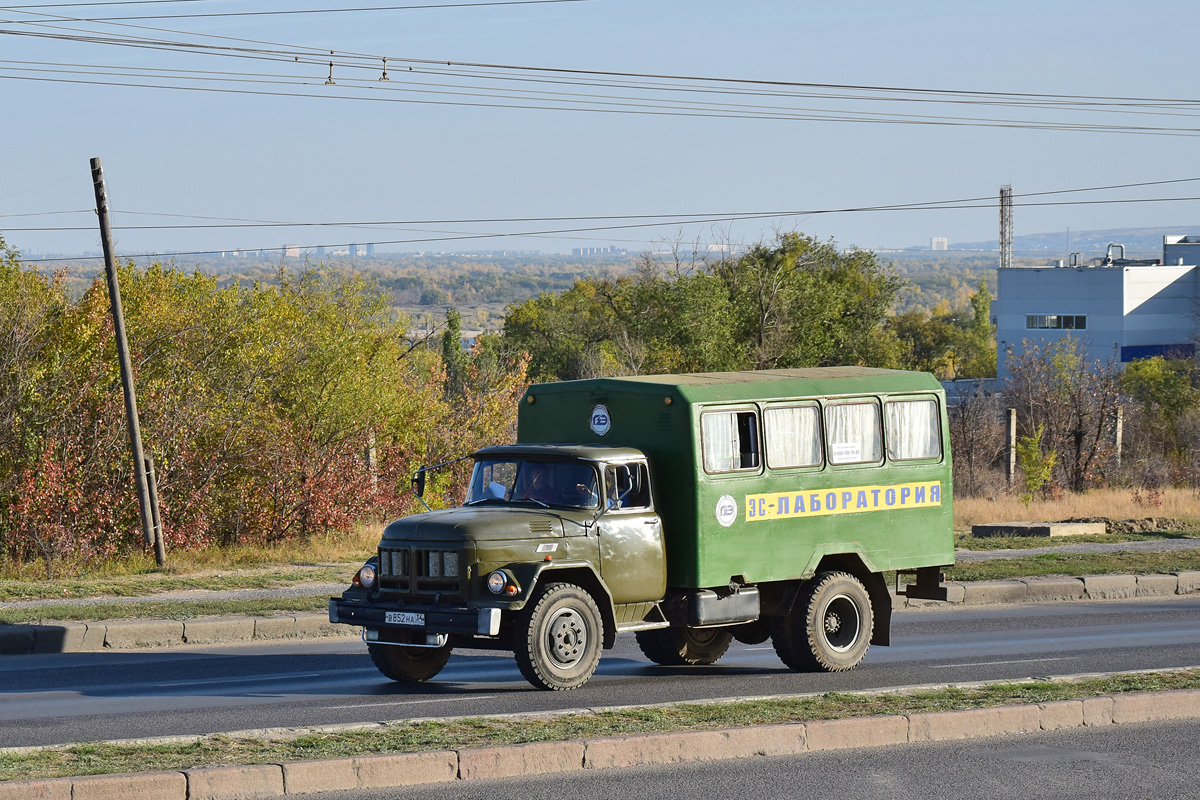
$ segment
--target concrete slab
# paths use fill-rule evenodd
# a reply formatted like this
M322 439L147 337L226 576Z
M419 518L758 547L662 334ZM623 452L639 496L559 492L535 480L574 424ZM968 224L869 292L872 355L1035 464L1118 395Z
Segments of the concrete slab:
M1023 579L1027 586L1026 601L1033 602L1083 599L1085 592L1084 582L1078 578L1032 578L1034 579Z
M1098 576L1085 576L1083 580L1085 585L1087 599L1122 599L1136 596L1137 586L1136 575L1100 575Z
M87 628L86 623L64 622L53 625L45 625L35 626L35 632L34 653L54 653L77 652L83 649Z
M224 642L246 641L254 638L255 628L255 620L251 617L229 617L225 618L196 619L184 621L183 638L187 644L204 644Z
M1187 594L1200 592L1200 571L1182 571L1177 573L1178 581L1177 594Z
M186 771L187 781L187 800L253 800L283 796L284 790L282 766L275 764L199 768Z
M1164 720L1187 719L1200 717L1200 690L1177 690L1164 692L1122 694L1112 695L1113 705L1112 722L1118 724Z
M119 649L153 647L163 647L183 644L183 625L182 621L164 620L120 620L106 623L105 647Z
M1103 535L1107 533L1106 523L1031 522L1027 521L1016 522L972 525L972 535L979 538L994 537L1012 537L1016 536L1033 537L1060 537L1084 535Z
M1083 702L1079 700L1068 700L1045 703L1038 705L1042 730L1054 730L1084 727L1084 709Z
M82 650L87 651L97 651L104 649L107 633L107 625L99 622L87 622L86 627Z
M117 797L123 800L189 800L187 781L183 773L173 772L150 772L144 773L90 776L73 778L73 800L112 800Z
M725 738L724 751L728 757L737 758L760 756L794 755L804 752L807 748L806 725L794 723L719 731Z
M539 742L516 745L473 748L458 751L459 767L459 777L466 780L508 777L533 774L562 773L583 769L585 747L583 741L567 741L563 742Z
M1172 596L1177 594L1179 580L1177 575L1171 574L1137 575L1136 596Z
M814 751L882 746L904 743L908 741L909 731L909 720L904 716L887 717L829 720L823 720L805 723L808 750Z
M358 788L358 775L352 758L342 758L286 763L282 765L285 794L304 794L309 793L353 790Z
M1096 727L1112 724L1114 703L1112 697L1095 697L1082 700L1083 707L1084 725L1088 727Z
M395 754L357 757L353 759L361 788L382 788L452 781L457 780L459 764L458 755L455 751L434 751L425 753Z
M295 630L297 636L306 637L321 637L325 636L334 637L359 636L359 629L353 626L329 622L327 613L319 614L300 614L295 616Z
M67 778L24 781L6 781L0 782L0 800L72 800L72 779Z
M35 629L31 626L20 626L0 625L0 654L19 655L33 653L35 639Z
M288 616L286 617L262 617L254 618L254 639L273 639L294 637L296 633L295 617Z
M966 584L963 605L980 605L1025 602L1028 590L1028 586L1023 581L1015 580L1003 580L999 581L979 581Z
M1038 706L1026 705L909 715L909 741L918 742L968 739L1003 734L1033 732L1041 729L1041 719Z

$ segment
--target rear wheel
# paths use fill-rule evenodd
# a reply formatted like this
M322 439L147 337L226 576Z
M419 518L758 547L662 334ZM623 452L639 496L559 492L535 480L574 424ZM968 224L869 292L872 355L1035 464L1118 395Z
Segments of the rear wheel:
M665 628L639 631L635 634L638 645L646 657L658 664L670 666L713 664L725 654L733 638L732 632L722 629L699 629L683 627Z
M436 648L417 647L368 643L368 651L373 663L385 677L398 682L417 682L427 680L437 675L445 666L451 654L452 648L448 645Z
M583 685L595 671L600 658L603 636L602 622L599 610L591 595L579 587L569 583L552 583L544 586L524 609L515 626L513 648L517 663L524 677L535 687L557 691L571 690Z
M851 669L863 659L869 646L873 628L873 614L868 593L857 578L843 571L819 574L805 586L789 614L776 619L772 631L772 641L777 654L787 666L800 671L843 671Z

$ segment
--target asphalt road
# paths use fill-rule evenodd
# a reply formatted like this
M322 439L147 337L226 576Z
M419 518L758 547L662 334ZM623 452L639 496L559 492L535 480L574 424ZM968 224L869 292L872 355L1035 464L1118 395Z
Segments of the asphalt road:
M892 800L960 800L964 798L1007 798L1026 800L1095 800L1099 798L1196 798L1200 792L1200 761L1194 744L1200 737L1200 722L1148 723L931 744L910 744L884 748L808 753L798 756L714 761L664 767L638 767L513 779L473 781L385 790L313 794L322 800L559 800L568 796L616 800L695 800L699 798L777 798L816 797L826 800L885 798Z
M510 655L471 651L456 655L435 681L415 686L395 685L377 674L359 641L339 640L5 657L0 658L0 747L424 717L496 714L703 699L882 688L926 684L1200 665L1200 596L1137 600L909 611L894 616L892 648L872 648L863 664L849 674L795 674L782 666L768 643L755 646L734 645L717 666L678 669L653 666L640 654L632 637L619 636L617 649L606 653L592 682L568 694L537 691L522 680Z

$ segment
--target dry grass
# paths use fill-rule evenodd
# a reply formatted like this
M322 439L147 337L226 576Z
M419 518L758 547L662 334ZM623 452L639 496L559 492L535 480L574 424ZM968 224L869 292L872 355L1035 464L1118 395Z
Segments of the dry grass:
M1021 521L1060 521L1072 518L1089 517L1105 517L1115 519L1137 519L1151 517L1163 517L1177 519L1192 525L1200 525L1200 497L1190 490L1169 488L1162 491L1159 505L1146 501L1146 491L1141 491L1143 503L1135 502L1133 490L1125 489L1099 489L1080 494L1065 493L1058 501L1036 500L1026 507L1017 496L1000 494L992 498L972 498L956 497L954 501L954 528L969 529L972 525Z

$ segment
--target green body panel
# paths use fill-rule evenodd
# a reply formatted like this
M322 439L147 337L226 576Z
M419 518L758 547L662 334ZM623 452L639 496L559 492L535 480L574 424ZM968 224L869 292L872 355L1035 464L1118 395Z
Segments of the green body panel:
M531 386L520 405L517 442L609 445L636 448L648 456L657 508L666 545L668 585L678 589L809 578L824 555L857 552L872 572L953 564L951 463L944 395L938 382L928 373L840 367L812 369L594 379ZM880 399L909 395L938 397L943 456L935 461L878 464L773 470L764 466L748 472L706 475L701 458L700 415L706 409L734 407L759 410L781 400L868 397ZM799 494L807 510L815 500L825 510L831 491L840 513L779 518L782 492L793 510ZM919 483L925 505L901 507L901 487ZM726 496L736 503L736 514L727 526L719 523L717 509ZM760 499L767 514L751 516ZM593 421L596 406L603 406L607 413ZM893 503L888 505L888 487L896 487ZM908 502L919 489L910 487ZM937 504L931 502L936 484Z

